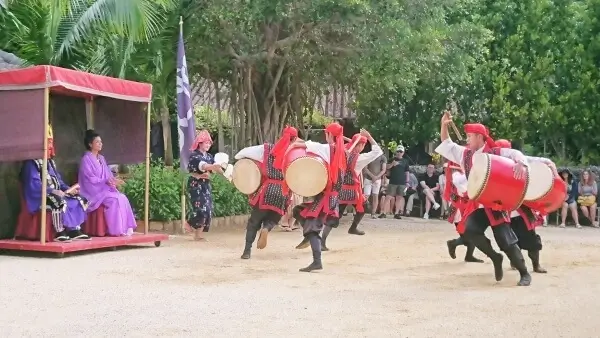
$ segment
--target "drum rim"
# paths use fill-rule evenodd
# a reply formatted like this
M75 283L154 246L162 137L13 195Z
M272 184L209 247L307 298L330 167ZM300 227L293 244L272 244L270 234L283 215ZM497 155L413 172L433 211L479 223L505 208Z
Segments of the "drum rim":
M484 182L478 190L472 200L476 200L480 198L482 193L485 189L489 183L490 174L491 170L491 166L492 162L489 153L484 153L486 157L487 161L487 165L485 177L483 182ZM525 201L525 197L527 190L529 186L530 179L529 170L526 170L525 185L522 194L518 203L515 210L520 207Z
M536 199L528 200L525 202L536 202L541 200L542 199L547 197L554 188L556 177L555 178L553 174L553 182L550 186L546 192ZM548 166L547 168L550 170L550 169ZM528 171L529 173L529 170Z
M548 196L554 189L554 188L556 181L560 179L561 178L558 178L554 177L554 182L551 186L551 187L546 194L539 198L535 200L532 200L524 201L525 204L534 203L538 202L542 199ZM557 208L550 212L553 212L557 210L560 206L559 204L557 207ZM545 205L543 208L547 208ZM561 203L562 205L562 202Z
M263 178L263 175L259 165L254 160L246 158L244 158L239 160L233 165L232 175L231 180L236 189L246 195L250 195L258 191L259 191L261 184L262 183L259 183L255 190L249 193L247 193L241 190L236 184L240 180L236 181L235 177L235 172L236 164L240 163L249 162L253 164L258 168L259 176L260 181L262 182ZM249 181L247 180L243 180L244 182Z

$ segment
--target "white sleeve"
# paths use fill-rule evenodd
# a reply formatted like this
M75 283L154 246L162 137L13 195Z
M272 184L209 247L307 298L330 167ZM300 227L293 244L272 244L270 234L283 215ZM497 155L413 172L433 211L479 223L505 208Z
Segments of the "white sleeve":
M517 150L505 148L501 148L500 151L501 156L509 158L513 160L518 163L523 163L521 164L527 165L528 164L527 157Z
M361 173L364 168L370 163L377 159L377 158L383 154L383 152L379 145L375 144L376 145L372 145L372 149L371 151L367 153L359 154L358 157L355 168L355 172L357 173Z
M244 158L248 158L257 161L262 162L264 158L264 145L256 145L258 146L254 146L243 148L233 157L237 160Z
M464 164L462 163L464 151L466 150L466 148L453 142L449 137L441 143L435 150L435 152L446 158L446 159L461 165L464 168Z
M306 141L305 143L307 151L315 154L319 156L329 164L330 160L330 148L329 144L324 144L316 142L310 141Z
M201 161L198 166L198 168L199 170L205 172L203 171L207 171L203 168L207 165L208 165L208 163L204 161Z
M467 176L462 173L458 172L454 172L452 175L452 183L457 189L460 195L464 195L467 192L468 188L468 181L466 177Z
M548 165L553 163L553 161L547 158L541 157L534 157L524 155L526 157L528 162L540 162L545 164Z

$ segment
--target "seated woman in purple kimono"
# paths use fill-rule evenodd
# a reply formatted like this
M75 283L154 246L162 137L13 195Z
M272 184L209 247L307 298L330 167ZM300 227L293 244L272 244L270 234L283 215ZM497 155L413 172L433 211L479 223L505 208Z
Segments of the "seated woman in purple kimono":
M47 210L51 212L52 218L52 222L56 232L55 240L63 242L73 240L89 240L90 237L80 231L80 226L84 223L86 216L87 200L78 195L78 190L77 186L69 187L63 180L57 169L56 164L53 159L55 152L51 127L49 125L48 146L48 162L47 167L48 172L47 181ZM35 160L28 160L24 162L21 173L21 179L23 187L23 195L29 212L34 213L41 210L42 198L42 177L43 159L37 159Z
M106 221L108 234L112 236L124 236L132 235L136 227L136 223L132 208L126 196L116 188L125 182L114 177L104 157L98 153L102 150L102 141L99 134L90 129L86 133L84 140L85 145L88 150L83 157L80 164L79 173L79 182L81 194L87 198L89 202L88 212L96 211L102 204L104 207L104 214Z

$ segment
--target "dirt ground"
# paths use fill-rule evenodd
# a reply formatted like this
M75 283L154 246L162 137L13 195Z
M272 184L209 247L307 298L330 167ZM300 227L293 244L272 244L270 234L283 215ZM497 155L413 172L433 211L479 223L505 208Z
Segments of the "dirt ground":
M301 234L273 231L266 250L254 250L252 260L239 260L243 244L243 232L209 232L207 243L192 242L188 237L175 237L158 248L151 247L98 252L68 256L62 259L0 255L0 332L3 337L357 337L509 337L598 337L597 317L600 312L600 231L592 228L576 229L543 228L539 230L545 245L542 255L542 263L550 272L546 275L534 274L531 287L516 287L517 273L509 270L507 259L505 278L499 283L494 282L492 264L463 263L464 248L459 248L457 261L448 257L445 241L455 236L454 228L446 222L415 219L395 220L368 220L361 226L368 234L362 237L347 235L345 226L333 232L327 245L333 250L324 254L324 271L316 273L301 273L297 270L311 261L310 250L294 250Z

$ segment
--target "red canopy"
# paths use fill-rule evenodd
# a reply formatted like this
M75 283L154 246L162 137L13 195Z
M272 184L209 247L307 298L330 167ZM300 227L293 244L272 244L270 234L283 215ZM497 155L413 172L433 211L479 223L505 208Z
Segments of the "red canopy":
M63 95L89 98L97 96L102 96L121 100L139 102L147 102L151 101L152 93L152 86L148 84L119 79L72 70L51 66L36 66L27 68L0 71L0 91L35 89L50 88L51 92Z

